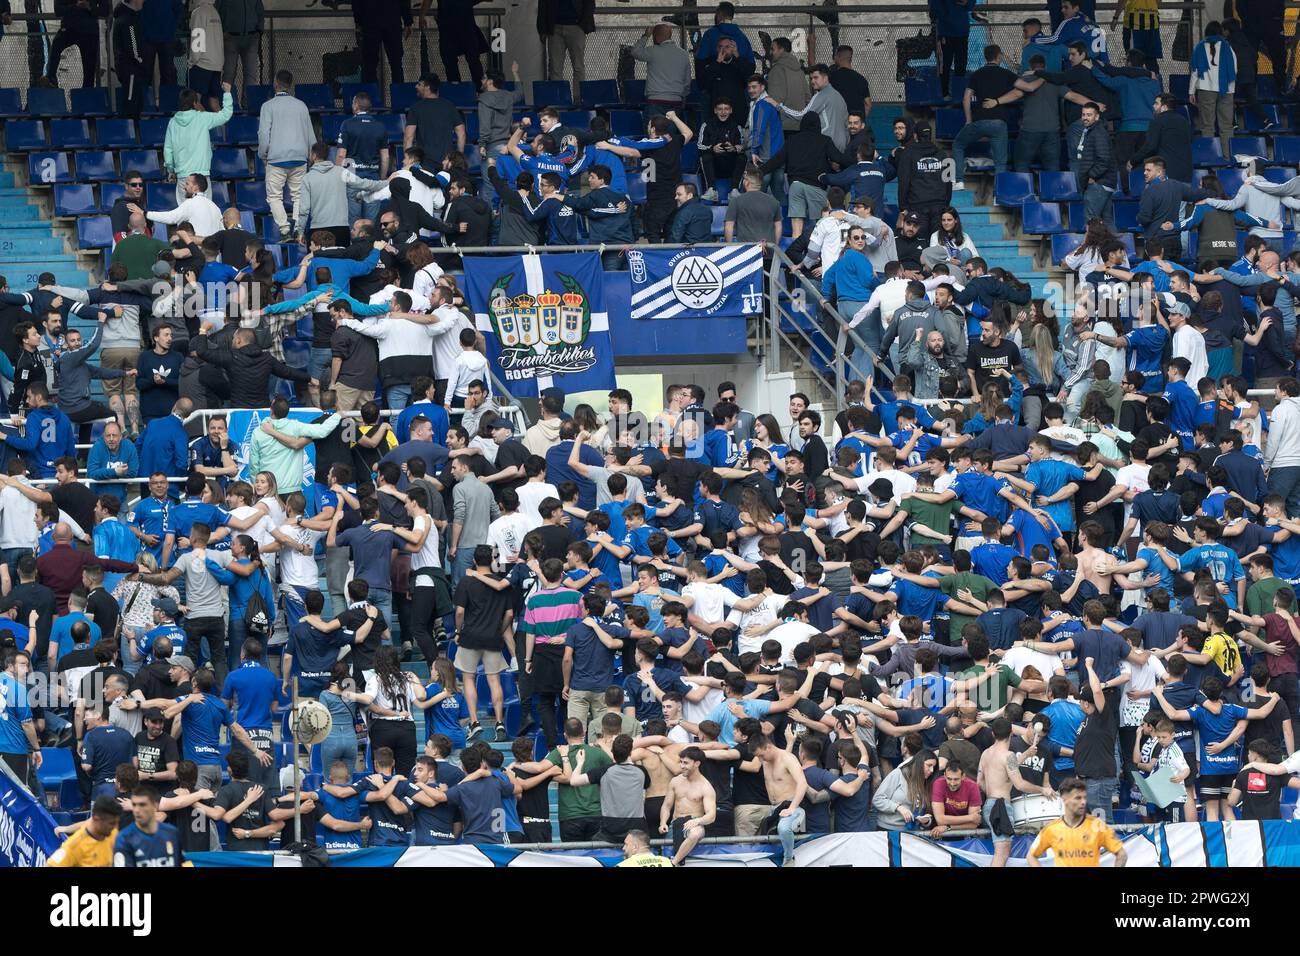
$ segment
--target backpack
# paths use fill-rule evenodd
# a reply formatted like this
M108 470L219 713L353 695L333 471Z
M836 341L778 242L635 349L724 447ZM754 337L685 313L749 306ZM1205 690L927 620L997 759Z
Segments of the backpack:
M244 620L247 634L251 637L264 638L270 633L272 619L265 600L255 585L246 603ZM264 574L263 570L259 568L258 575Z

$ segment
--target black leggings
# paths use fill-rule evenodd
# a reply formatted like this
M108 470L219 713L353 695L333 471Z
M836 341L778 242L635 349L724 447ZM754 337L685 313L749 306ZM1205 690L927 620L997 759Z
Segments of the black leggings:
M940 37L940 83L942 95L947 96L950 91L950 78L953 73L962 76L966 75L968 56L968 37Z
M413 571L410 607L408 621L403 623L403 635L409 633L405 630L406 622L410 627L409 634L430 664L438 657L438 648L446 639L443 616L450 611L449 601L446 596L446 581L444 576L432 586L418 583L429 580L427 575L417 576Z
M417 756L415 721L401 720L373 719L370 723L370 737L372 754L381 747L389 747L394 752L394 765L396 772L405 775L410 773Z

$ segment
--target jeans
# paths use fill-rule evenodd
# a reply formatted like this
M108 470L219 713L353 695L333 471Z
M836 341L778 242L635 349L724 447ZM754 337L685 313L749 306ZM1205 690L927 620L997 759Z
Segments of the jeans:
M398 22L380 28L361 31L362 70L361 70L362 82L373 83L378 82L378 70L381 46L386 55L390 74L388 79L392 83L404 83L403 54L403 30Z
M1087 185L1084 191L1084 203L1086 219L1101 218L1113 231L1114 227L1113 207L1114 203L1114 191L1094 182Z
M230 659L238 660L241 647L248 636L246 625L241 611L241 617L231 616L228 626L228 634Z
M336 617L347 609L346 586L351 567L350 550L345 547L325 547L325 573L330 602L330 615Z
M315 379L325 387L331 366L333 355L331 348L317 348L313 347L310 351L308 371L311 377Z
M333 763L337 760L343 760L348 766L350 772L354 770L357 762L358 744L354 731L345 735L336 736L332 734L321 743L321 765L326 775Z
M783 864L792 864L794 860L794 853L795 833L805 829L806 819L806 813L801 806L788 816L778 817L777 833L781 843L783 854Z
M410 404L411 388L409 384L386 386L384 390L386 406L393 411L399 411L405 408Z
M1092 375L1088 374L1073 386L1067 395L1065 406L1067 422L1073 421L1081 409L1084 398L1091 389L1095 381Z
M379 216L382 204L381 200L365 198L374 195L349 188L348 193L348 210L349 220L353 222L363 218L375 221ZM359 168L354 172L363 179L378 179L379 169L375 167L371 169Z
M1014 167L1017 172L1029 172L1032 164L1036 162L1046 171L1060 171L1060 152L1061 134L1057 132L1044 132L1026 131L1022 129L1018 134L1014 152Z
M1005 172L1007 167L1008 134L1006 121L991 119L973 120L963 127L953 141L952 155L957 180L961 181L964 177L965 150L970 144L984 140L989 140L995 165L995 172Z
M281 594L287 619L287 629L291 634L295 627L306 613L304 599L309 588L298 586L290 586L286 588L282 586Z
M548 79L553 81L563 79L563 71L566 52L573 72L573 82L575 103L579 94L580 84L585 78L585 54L586 36L581 27L575 24L555 24L546 39L548 66Z
M13 548L0 550L0 562L8 566L11 579L16 584L18 580L17 569L18 562L23 555L32 554L32 548Z
M1285 467L1273 467L1269 472L1267 482L1269 493L1284 496L1286 503L1286 514L1290 517L1300 515L1300 466L1287 466Z
M186 636L185 653L193 659L198 660L203 639L207 637L210 656L218 688L223 686L228 670L225 644L223 640L223 621L221 617L187 617L184 621ZM241 648L237 646L231 648L231 660L238 660Z
M1086 778L1087 796L1087 805L1089 812L1099 808L1103 810L1105 819L1108 824L1113 823L1112 800L1117 791L1118 783L1118 777Z
M960 76L966 76L967 70L969 36L939 36L939 55L941 92L945 98L949 96L951 76L954 73Z
M473 556L474 546L461 542L452 563L452 573L451 588L453 595L464 575L473 565Z
M297 227L299 204L299 200L307 166L305 162L299 166L285 167L268 164L266 168L266 178L265 183L267 202L273 219L277 226L282 229L291 226L285 208L283 199L284 187L288 183L293 217L293 227Z
M260 33L238 35L226 34L224 38L224 55L223 80L234 87L237 69L242 62L243 68L243 83L245 87L251 82L256 82L260 67Z
M371 587L369 591L367 601L381 611L390 629L390 637L395 644L397 631L393 617L392 590Z
M46 77L57 86L59 67L65 51L71 46L78 46L83 72L81 87L86 88L98 86L99 50L99 42L98 31L91 34L79 34L61 29L55 35L50 52Z

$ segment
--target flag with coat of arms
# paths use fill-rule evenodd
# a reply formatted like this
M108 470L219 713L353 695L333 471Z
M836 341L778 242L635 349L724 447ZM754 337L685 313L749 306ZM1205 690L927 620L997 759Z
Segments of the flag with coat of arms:
M614 355L609 330L609 319L604 300L604 276L598 253L540 254L466 258L464 267L466 296L474 311L476 326L487 342L489 365L514 397L536 397L542 390L556 385L567 393L615 388Z

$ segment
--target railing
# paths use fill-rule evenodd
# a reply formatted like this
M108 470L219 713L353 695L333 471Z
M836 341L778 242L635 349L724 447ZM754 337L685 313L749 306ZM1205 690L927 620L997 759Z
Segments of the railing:
M784 36L792 39L796 57L806 64L830 60L834 47L844 42L856 48L855 66L867 79L878 102L902 100L901 68L895 42L929 29L924 3L838 3L787 5L775 0L751 0L742 6L737 22L753 43L760 72L769 64L770 38ZM360 79L359 37L349 9L267 10L260 38L257 74L240 82L267 83L278 69L290 69L300 82L334 82ZM586 77L629 79L644 72L627 53L649 24L670 18L677 24L677 43L691 50L702 31L712 24L712 4L697 8L695 4L630 6L620 3L596 8L596 32L586 39ZM545 47L528 21L516 21L512 12L515 8L478 6L473 15L492 46L484 65L509 73L510 62L519 60L525 80L547 78ZM60 19L49 12L13 13L0 60L0 86L28 87L42 69ZM1044 17L1042 0L979 5L986 23L975 23L969 53L971 70L982 64L982 45L995 42L1008 52L1021 48L1020 22L1029 15ZM405 44L402 62L403 79L409 83L427 68L447 79L448 71L439 54L437 26L431 19L425 31L415 30ZM1201 37L1204 3L1162 3L1162 40L1168 62L1181 15L1190 17L1193 39ZM1108 29L1115 3L1101 3L1097 9L1098 23L1107 31L1110 51L1122 50L1121 31ZM112 76L111 37L105 29L97 85L108 85ZM65 55L62 86L81 85L81 60L71 51ZM386 57L380 57L378 79L381 87L394 81ZM1288 17L1286 29L1294 59L1295 25ZM182 83L186 74L186 57L174 58ZM25 43L27 56L18 55L18 45ZM184 41L188 35L183 23L178 38Z

